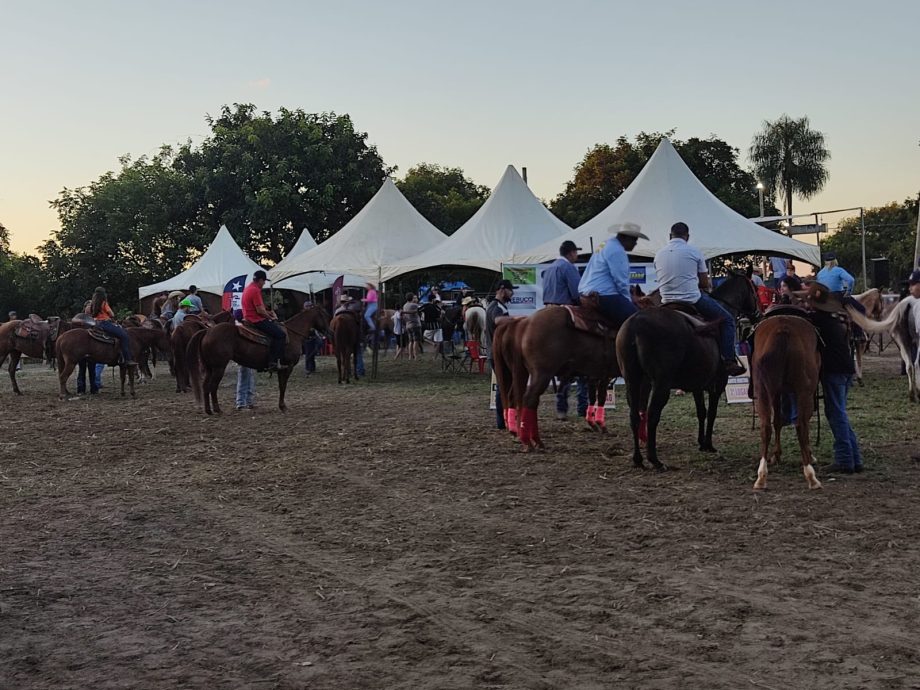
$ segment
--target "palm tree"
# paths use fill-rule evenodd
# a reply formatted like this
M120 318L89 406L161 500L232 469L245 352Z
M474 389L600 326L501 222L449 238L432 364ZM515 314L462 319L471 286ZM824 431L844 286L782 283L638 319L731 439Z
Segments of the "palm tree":
M829 176L825 163L831 158L826 146L824 133L811 129L807 116L795 120L784 114L774 121L764 121L762 131L754 136L749 152L757 177L769 190L781 192L784 198L786 214L792 216L792 198L794 194L808 200L823 188Z

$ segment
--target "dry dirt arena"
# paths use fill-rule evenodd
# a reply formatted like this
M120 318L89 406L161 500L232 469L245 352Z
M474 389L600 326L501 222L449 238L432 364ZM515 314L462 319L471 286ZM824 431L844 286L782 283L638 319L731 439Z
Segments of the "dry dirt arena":
M544 397L541 419L547 453L521 455L510 437L491 428L485 376L441 372L436 362L383 361L379 381L339 387L330 358L322 358L317 376L293 375L287 415L277 411L275 382L259 375L257 410L234 412L231 386L220 389L225 415L208 419L164 376L139 389L136 401L118 398L108 371L103 392L93 399L58 401L52 373L33 363L20 375L25 397L14 399L4 372L0 391L0 688L150 688L173 687L307 688L920 688L920 535L918 531L918 405L910 406L893 352L869 359L866 385L851 392L851 412L870 470L858 476L824 480L824 491L808 492L791 445L767 492L752 493L757 449L748 406L722 406L716 429L717 457L696 452L690 399L673 399L664 413L662 456L677 469L663 474L632 469L623 406L607 415L612 432L605 437L553 419L550 395ZM829 432L824 422L818 461L830 459Z

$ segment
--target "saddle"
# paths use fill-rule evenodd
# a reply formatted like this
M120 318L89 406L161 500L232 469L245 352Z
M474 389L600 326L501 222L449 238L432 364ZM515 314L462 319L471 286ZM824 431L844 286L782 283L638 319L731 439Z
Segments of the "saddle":
M768 318L772 316L798 316L804 318L808 318L808 312L803 306L788 304L773 304L764 311L764 318Z
M237 324L238 334L243 338L257 344L263 345L267 347L270 343L270 339L259 331L254 328L251 323L245 321Z
M605 336L613 336L616 332L617 328L616 324L610 321L599 309L599 301L597 293L580 296L580 306L566 305L560 305L568 312L572 325L575 329L596 335Z
M676 301L662 304L661 307L689 315L705 321L703 317L697 309L694 304L688 302Z
M47 337L50 331L50 327L47 321L43 321L41 318L34 314L30 314L28 318L21 321L15 332L16 336L23 339L36 340L43 339Z
M89 329L89 336L94 339L105 344L114 345L117 343L117 339L113 336L100 329L98 326L94 325Z

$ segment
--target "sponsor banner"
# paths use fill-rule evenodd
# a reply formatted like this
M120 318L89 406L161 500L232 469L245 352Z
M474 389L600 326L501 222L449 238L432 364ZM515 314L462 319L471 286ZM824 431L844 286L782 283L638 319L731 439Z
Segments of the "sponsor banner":
M498 389L496 376L493 370L491 377L490 391L489 402L489 410L497 410L497 402L496 404Z
M728 404L749 403L754 402L748 395L748 391L750 380L749 362L747 356L739 356L739 359L745 368L745 374L741 376L728 378L727 384L725 390Z

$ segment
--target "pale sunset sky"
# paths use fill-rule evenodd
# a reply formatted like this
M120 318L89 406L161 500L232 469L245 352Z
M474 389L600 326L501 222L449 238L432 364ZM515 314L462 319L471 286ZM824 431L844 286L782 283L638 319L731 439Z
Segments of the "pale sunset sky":
M130 0L30 1L0 0L0 220L10 231L14 250L31 252L59 226L49 203L63 187L83 187L118 165L118 156L152 154L164 143L199 142L208 132L204 116L234 102L252 102L262 111L281 107L349 114L399 176L419 161L461 167L475 182L494 187L507 164L527 167L532 190L546 201L558 194L590 146L642 131L677 129L677 139L715 134L742 150L744 167L751 138L766 118L807 115L826 136L831 155L829 184L817 198L795 204L800 212L901 201L920 192L920 1L895 1L645 2L425 0L372 2Z

